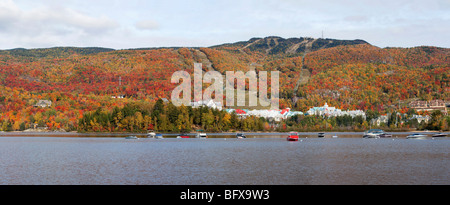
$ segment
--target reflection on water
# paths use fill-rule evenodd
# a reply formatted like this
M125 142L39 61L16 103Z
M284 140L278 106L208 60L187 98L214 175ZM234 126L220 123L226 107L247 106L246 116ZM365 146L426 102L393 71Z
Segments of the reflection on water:
M409 184L450 184L450 176L448 172L450 165L449 149L450 141L449 137L424 140L405 140L404 136L382 139L362 139L360 135L351 135L332 138L330 134L323 138L319 138L315 135L302 135L300 141L288 142L284 139L287 135L247 135L247 139L237 139L231 135L215 136L210 135L208 139L179 139L169 136L164 139L126 139L119 137L0 137L0 184L245 184Z

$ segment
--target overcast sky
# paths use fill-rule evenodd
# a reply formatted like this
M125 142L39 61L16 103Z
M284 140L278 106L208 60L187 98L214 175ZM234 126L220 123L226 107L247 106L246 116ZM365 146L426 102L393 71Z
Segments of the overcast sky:
M411 47L425 45L450 48L450 0L383 0L379 1L365 0L231 0L216 1L212 0L157 0L0 0L0 49L20 48L40 48L60 46L69 46L86 47L95 46L119 49L149 47L180 46L207 46L247 40L253 37L279 36L284 38L297 37L321 37L323 30L325 38L346 39L363 39L376 46L383 47Z

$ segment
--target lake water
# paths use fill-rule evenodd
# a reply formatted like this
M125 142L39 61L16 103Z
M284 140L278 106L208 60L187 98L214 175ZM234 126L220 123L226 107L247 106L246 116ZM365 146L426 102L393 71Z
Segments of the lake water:
M0 137L0 184L89 184L103 184L184 185L276 185L355 184L450 184L450 137L419 140L405 139L403 135L379 139L364 139L359 135L354 135L319 138L313 135L303 135L298 142L287 142L285 136L273 135L252 135L245 139L227 138L231 136L222 135L206 139L179 139L175 138L155 139L144 138L136 139L126 139L122 137L102 135L98 137L79 135L48 136L12 134Z

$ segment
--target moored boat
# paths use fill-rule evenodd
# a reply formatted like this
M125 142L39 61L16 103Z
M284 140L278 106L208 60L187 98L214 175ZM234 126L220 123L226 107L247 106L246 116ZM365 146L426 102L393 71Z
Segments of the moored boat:
M432 137L447 137L447 134L443 133L439 133L432 135Z
M196 138L207 138L207 134L205 133L197 133L196 136Z
M149 138L153 138L157 135L153 132L149 132L148 134L147 132L147 137Z
M157 139L163 139L163 138L162 134L156 134L154 138Z
M290 132L288 138L287 136L287 141L298 141L299 137L297 132Z
M186 134L180 134L176 137L179 138L191 138Z
M320 138L325 137L325 133L318 133L318 137Z
M382 138L388 138L392 137L392 134L384 133L379 136Z
M427 137L426 135L420 134L415 134L417 133L409 135L405 138L408 139L426 139Z
M243 133L236 133L236 138L241 139L246 138L245 134Z
M384 138L385 136L385 134L383 130L379 129L371 129L367 131L366 131L363 136L363 138L379 138L383 135Z
M136 136L129 136L125 137L125 139L138 139L138 137Z

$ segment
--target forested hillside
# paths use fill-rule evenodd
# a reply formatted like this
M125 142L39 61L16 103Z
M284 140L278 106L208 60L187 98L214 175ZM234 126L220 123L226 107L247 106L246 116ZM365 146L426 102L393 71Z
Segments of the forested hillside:
M280 71L280 106L302 111L321 105L325 102L341 109L352 109L373 110L381 113L390 112L399 104L405 105L412 100L430 100L435 99L450 100L450 49L426 46L410 48L380 48L369 44L362 40L346 40L326 39L265 37L267 38L253 38L247 41L202 48L172 48L116 50L104 48L84 48L62 47L43 49L16 49L0 51L0 124L3 130L23 130L35 126L46 126L53 129L77 130L83 114L93 111L112 113L114 109L121 109L126 105L132 103L142 106L149 106L148 111L160 97L170 99L171 92L177 85L169 82L174 71L185 70L193 75L193 62L202 62L204 71L215 70L223 74L227 71ZM51 100L53 104L49 107L33 106L40 100ZM112 98L120 95L125 95L125 98Z

